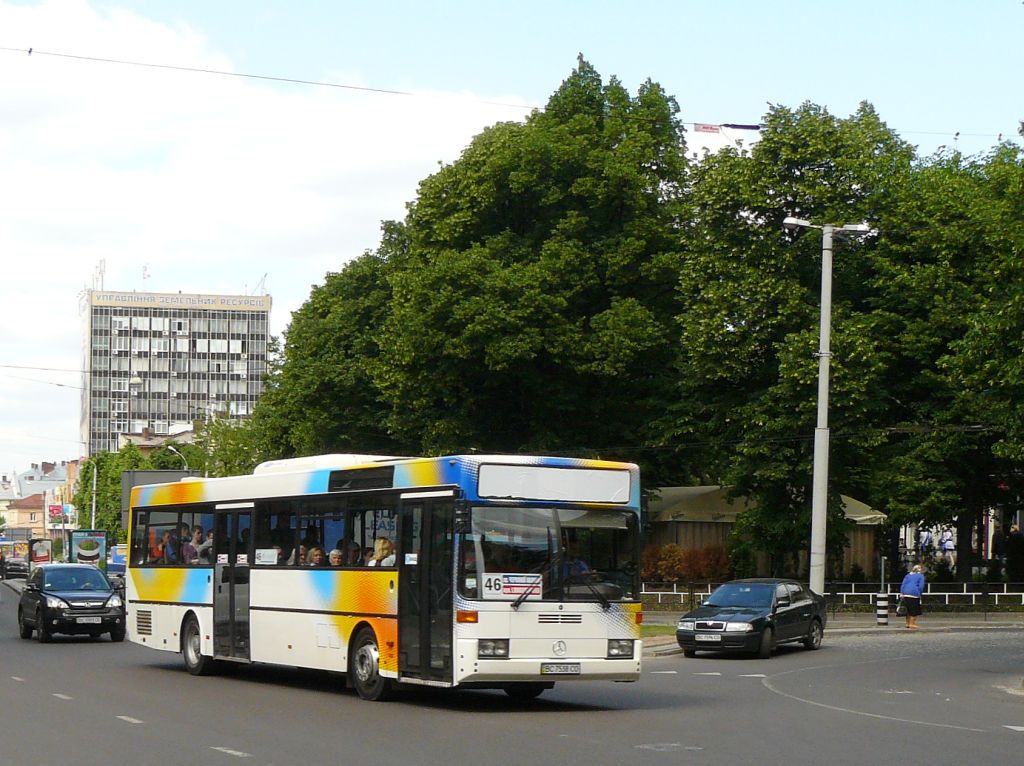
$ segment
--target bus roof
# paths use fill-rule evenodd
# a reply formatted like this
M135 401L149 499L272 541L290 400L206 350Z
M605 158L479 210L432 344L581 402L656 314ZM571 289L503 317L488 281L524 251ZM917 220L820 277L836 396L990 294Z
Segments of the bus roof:
M134 487L131 494L131 507L235 501L276 497L322 494L349 489L410 489L432 487L459 487L469 501L498 502L527 501L550 502L578 502L615 505L638 510L640 501L639 470L635 464L600 460L559 457L512 455L456 455L436 457L403 457L339 454L263 462L251 475L203 479Z

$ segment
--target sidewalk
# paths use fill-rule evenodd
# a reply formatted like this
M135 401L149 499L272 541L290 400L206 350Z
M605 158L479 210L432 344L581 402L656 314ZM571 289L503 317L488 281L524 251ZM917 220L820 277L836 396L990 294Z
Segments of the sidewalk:
M926 612L920 618L919 633L988 630L1024 630L1024 612ZM887 625L878 625L875 612L829 612L825 632L826 641L831 636L906 633L904 619L890 612ZM680 651L674 635L648 637L644 639L644 655L662 655L675 653ZM644 611L644 625L675 625L684 612L678 611Z

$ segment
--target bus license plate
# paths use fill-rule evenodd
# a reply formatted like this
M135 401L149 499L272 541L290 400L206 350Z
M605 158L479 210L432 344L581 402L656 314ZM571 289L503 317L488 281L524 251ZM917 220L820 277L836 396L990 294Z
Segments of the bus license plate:
M581 668L580 663L542 663L541 668L541 674L546 675L552 674L563 675L577 675L581 673Z
M76 617L76 623L81 624L98 624L102 622L100 617Z
M719 634L696 634L695 638L697 641L718 642L722 641L722 636Z

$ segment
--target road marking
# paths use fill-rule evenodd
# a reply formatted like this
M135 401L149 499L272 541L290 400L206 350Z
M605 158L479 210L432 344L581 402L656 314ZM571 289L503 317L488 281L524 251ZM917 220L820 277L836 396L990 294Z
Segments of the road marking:
M59 693L55 693L51 696L53 696L59 699L66 700L73 700L73 697L63 694Z
M675 670L667 670L665 671L651 671L651 674L676 674L679 672Z
M721 672L697 672L692 675L701 676L722 676Z
M128 716L116 716L117 719L124 721L128 723L137 724L141 724L145 721Z
M659 752L686 751L701 751L705 748L696 746L685 746L679 743L652 743L648 744L633 745L635 749L641 749Z
M238 757L243 758L252 757L251 754L225 747L212 747L211 745L211 749L227 754Z
M1024 726L1004 725L1004 727L1014 731L1020 732L1024 732Z
M889 694L912 694L915 692L908 690L894 690L890 689L885 691L884 693Z
M761 682L767 689L781 696L810 705L830 710L900 723L913 724L925 726L981 733L986 733L986 730L962 726L907 719L855 710L827 704L804 698L782 691L774 686L771 679L765 678ZM839 667L848 667L859 664L870 664L879 661L870 661L863 663L853 663L849 665L831 665L815 666L786 671L776 674L773 678L795 673ZM888 658L882 661L898 661L907 658L904 656Z
M747 678L765 678L767 674L740 674L739 678L740 677Z
M15 676L11 676L11 679L17 682L23 682L26 680L23 678Z

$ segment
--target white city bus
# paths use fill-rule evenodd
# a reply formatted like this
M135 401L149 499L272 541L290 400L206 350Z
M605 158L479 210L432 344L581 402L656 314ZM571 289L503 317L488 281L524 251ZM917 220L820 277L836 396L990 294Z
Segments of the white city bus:
M251 475L136 487L132 492L126 589L129 639L146 647L182 653L188 671L201 675L222 661L271 663L341 672L362 698L377 700L401 684L504 689L513 698L531 699L560 680L636 681L641 669L639 578L639 472L634 464L564 458L493 455L399 458L363 455L327 455L263 463ZM390 545L395 553L376 562L371 551Z

